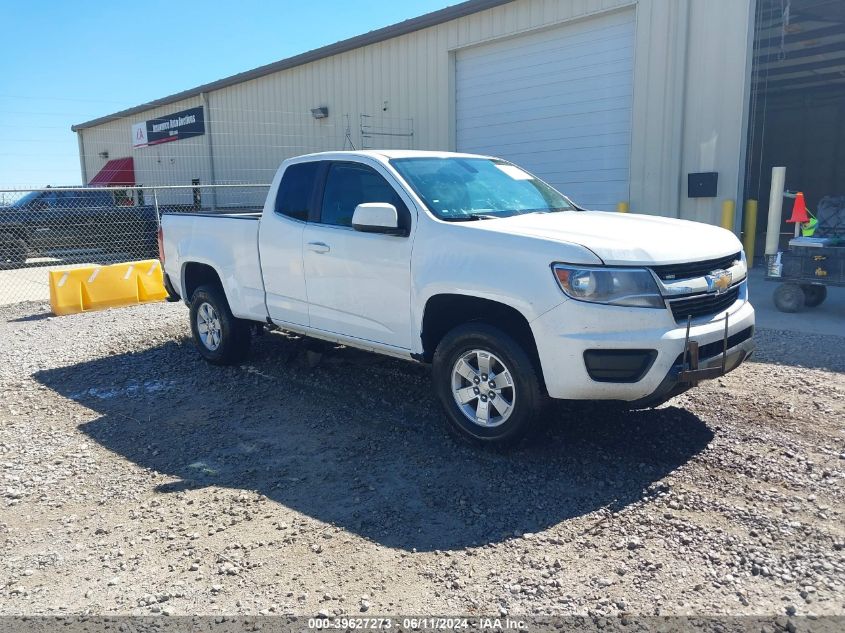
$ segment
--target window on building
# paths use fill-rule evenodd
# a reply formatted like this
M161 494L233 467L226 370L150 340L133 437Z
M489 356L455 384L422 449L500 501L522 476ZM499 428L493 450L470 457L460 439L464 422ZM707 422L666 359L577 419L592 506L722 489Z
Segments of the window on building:
M309 215L310 203L315 180L320 162L307 162L290 165L285 170L279 188L275 204L275 212L302 221L307 221Z

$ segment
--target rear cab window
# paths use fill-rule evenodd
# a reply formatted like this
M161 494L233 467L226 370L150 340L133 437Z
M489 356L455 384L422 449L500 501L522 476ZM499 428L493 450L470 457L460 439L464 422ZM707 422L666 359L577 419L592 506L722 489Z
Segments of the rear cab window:
M318 160L312 162L296 163L288 166L283 173L276 199L274 210L278 214L304 222L308 220L314 188L315 181L321 164Z

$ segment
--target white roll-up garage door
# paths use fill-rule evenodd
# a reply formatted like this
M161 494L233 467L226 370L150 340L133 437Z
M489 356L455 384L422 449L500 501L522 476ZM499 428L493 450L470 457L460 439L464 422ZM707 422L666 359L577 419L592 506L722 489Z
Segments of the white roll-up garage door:
M576 202L590 209L613 210L617 202L628 199L633 84L634 12L630 10L588 19L562 26L460 50L456 54L456 143L458 151L495 155L520 164L571 197Z

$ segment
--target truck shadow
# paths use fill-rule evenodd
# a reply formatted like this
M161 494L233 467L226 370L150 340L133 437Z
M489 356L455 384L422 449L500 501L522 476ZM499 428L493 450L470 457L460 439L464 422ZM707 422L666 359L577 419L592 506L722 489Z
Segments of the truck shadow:
M118 355L37 373L37 381L101 414L78 428L110 451L140 466L171 476L176 480L155 488L159 494L210 486L256 491L281 504L384 545L411 551L449 550L501 541L525 532L536 532L605 507L616 511L661 491L655 483L703 450L714 435L693 413L672 407L650 412L614 413L606 407L555 408L555 420L541 440L506 454L464 446L446 435L439 407L432 394L427 368L347 349L333 351L314 369L309 368L299 342L272 335L260 339L250 364L237 368L212 367L201 361L189 341L173 342L138 353Z

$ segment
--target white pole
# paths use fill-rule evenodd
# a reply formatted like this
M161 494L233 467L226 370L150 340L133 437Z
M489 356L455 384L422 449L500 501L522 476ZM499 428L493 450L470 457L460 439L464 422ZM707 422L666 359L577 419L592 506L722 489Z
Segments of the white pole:
M786 168L781 166L772 168L770 196L768 210L768 218L765 253L767 255L773 255L778 252L785 181L785 176Z

